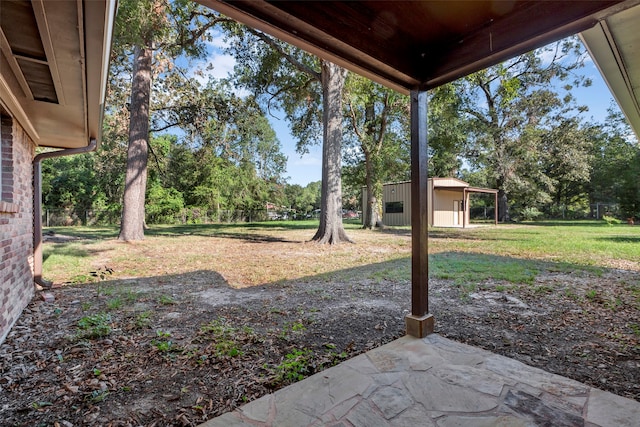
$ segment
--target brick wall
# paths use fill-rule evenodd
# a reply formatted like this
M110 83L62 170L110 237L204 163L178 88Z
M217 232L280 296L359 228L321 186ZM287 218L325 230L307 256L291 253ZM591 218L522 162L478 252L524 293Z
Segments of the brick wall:
M2 114L0 121L2 160L2 191L0 199L0 344L4 341L9 331L33 296L34 292L33 271L33 207L32 162L34 155L34 145L18 123L9 116Z

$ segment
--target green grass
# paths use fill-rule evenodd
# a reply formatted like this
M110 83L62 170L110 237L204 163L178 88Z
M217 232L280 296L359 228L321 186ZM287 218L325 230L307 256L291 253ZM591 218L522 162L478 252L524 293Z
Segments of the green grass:
M566 272L577 273L584 271L600 275L605 267L616 267L621 263L640 263L640 252L637 247L640 242L640 227L630 227L626 225L609 225L603 222L586 221L560 222L556 221L494 227L483 227L469 230L451 229L432 229L429 245L436 252L430 256L430 275L437 278L454 280L458 284L478 283L490 279L518 284L533 284L536 277L541 272ZM549 289L534 289L535 292L545 292Z
M357 220L345 224L348 234L355 237L356 245L345 244L335 248L300 245L304 241L310 239L318 225L316 220L232 224L203 224L179 226L152 226L144 242L133 245L117 243L117 227L89 227L53 228L53 232L79 237L76 241L45 245L45 275L51 271L53 277L77 283L112 279L91 276L91 272L109 267L115 270L113 278L164 276L170 271L182 273L211 268L223 275L232 275L242 269L246 285L264 283L283 283L294 278L311 277L321 280L347 280L352 277L365 277L377 283L403 283L411 279L409 229L405 227L390 228L382 232L361 230ZM603 221L548 221L462 229L429 229L429 267L431 277L452 280L461 285L475 284L492 278L502 286L512 284L533 284L539 272L556 272L601 274L606 268L637 268L640 258L640 227L623 224L610 226ZM294 243L271 253L268 248L271 242ZM135 300L136 296L117 293L123 306ZM236 243L260 243L238 253ZM159 304L171 304L170 296L158 299ZM224 238L224 248L219 250L220 240L212 241L209 237Z
M498 256L479 254L473 254L461 252L444 252L430 256L429 263L430 276L441 279L450 279L460 284L469 283L477 283L491 279L517 283L532 284L540 270L537 262L525 262L521 260Z
M479 250L496 255L504 255L516 258L533 258L557 262L591 266L608 266L602 261L613 260L626 260L640 263L640 252L637 247L640 242L640 227L631 227L625 224L610 226L601 221L551 221L530 223L523 225L511 225L495 227L485 227L467 230L453 229L436 230L433 244L438 245L438 239L454 239L456 250Z

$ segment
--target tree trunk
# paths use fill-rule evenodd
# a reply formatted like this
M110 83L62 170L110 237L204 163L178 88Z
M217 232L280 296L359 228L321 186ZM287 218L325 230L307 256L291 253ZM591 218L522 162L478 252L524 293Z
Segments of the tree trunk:
M342 206L341 177L342 155L341 151L342 139L342 93L347 71L339 66L323 60L321 64L322 68L321 72L323 93L323 150L321 200L321 211L319 228L312 240L325 244L337 244L341 242L352 242L344 230L342 222Z
M374 188L374 176L372 161L365 152L365 165L366 175L365 179L366 183L367 201L366 199L367 207L363 228L372 229L376 227L376 225L380 219L378 214L379 210L377 194L376 188Z
M132 241L144 239L145 204L145 197L147 178L148 144L149 132L149 112L151 81L152 49L146 47L136 47L134 54L134 60L130 110L130 119L129 142L127 154L127 164L122 216L119 240Z
M508 222L510 221L508 201L508 198L505 191L502 189L498 189L498 220L501 222Z

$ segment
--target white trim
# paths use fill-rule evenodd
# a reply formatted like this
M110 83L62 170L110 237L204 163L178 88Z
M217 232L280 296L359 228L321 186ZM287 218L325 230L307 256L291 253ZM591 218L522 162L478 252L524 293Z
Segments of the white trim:
M624 54L620 49L633 49L633 47L619 45L611 31L611 23L605 20L600 22L592 28L581 33L580 36L600 73L603 77L610 91L631 125L636 135L640 138L640 94L635 94L629 74L638 70L629 70L623 60ZM638 7L620 13L631 14L638 13ZM627 54L631 55L634 53L630 50Z
M107 84L109 72L110 58L113 35L113 30L115 25L115 21L117 1L115 0L108 0L108 8L105 23L105 27L103 44L104 48L103 62L103 66L101 74L101 81L100 102L102 109L105 102L106 96Z
M5 79L0 74L0 102L7 111L22 127L36 145L39 145L40 138L39 135L21 104L12 91Z

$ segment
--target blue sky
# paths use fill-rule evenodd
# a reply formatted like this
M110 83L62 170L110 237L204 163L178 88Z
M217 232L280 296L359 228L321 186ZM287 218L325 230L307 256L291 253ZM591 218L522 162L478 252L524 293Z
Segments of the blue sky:
M289 131L289 126L282 113L279 119L277 114L267 116L282 145L282 151L288 159L285 177L289 177L288 183L304 186L311 182L321 180L321 171L322 151L320 145L309 147L309 153L302 156L295 151L296 143ZM588 58L584 67L578 72L592 79L593 85L587 88L574 88L572 92L577 101L578 105L587 105L589 110L584 117L601 123L605 120L608 108L613 104L617 107L607 86L594 63ZM207 75L217 78L224 78L232 71L235 61L230 55L225 55L221 49L224 45L218 37L210 46L210 56L200 64L204 69L208 63L213 65L213 69Z
M309 153L302 156L296 152L296 143L290 133L288 122L284 119L284 115L276 113L266 115L282 146L282 153L288 157L287 172L283 175L289 178L287 183L305 186L309 183L321 180L322 150L320 145L309 147ZM205 69L209 64L213 64L213 69L207 72L199 79L205 85L209 76L220 79L227 77L229 73L233 71L235 60L232 56L223 53L224 43L221 38L216 36L209 47L209 56L195 65Z

